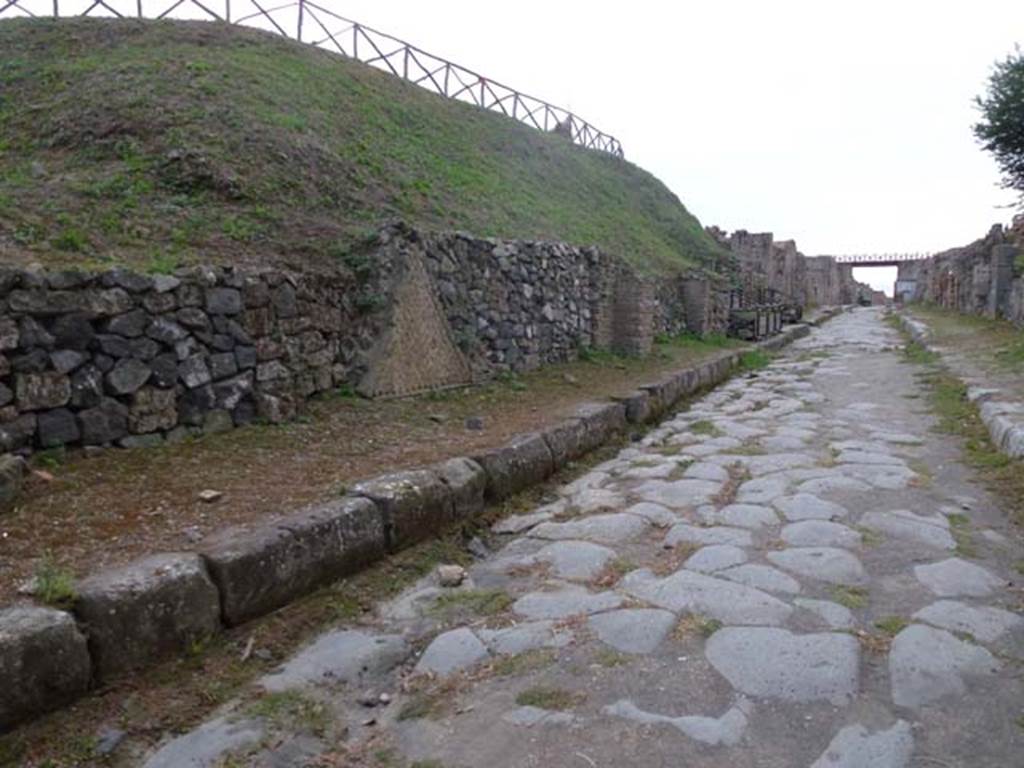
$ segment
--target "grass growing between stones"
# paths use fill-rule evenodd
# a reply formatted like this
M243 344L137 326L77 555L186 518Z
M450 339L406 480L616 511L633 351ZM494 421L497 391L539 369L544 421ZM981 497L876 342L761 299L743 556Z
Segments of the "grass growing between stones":
M940 358L938 354L926 348L918 342L911 341L905 345L904 352L904 361L909 363L924 364L929 364L937 362Z
M503 590L495 589L486 590L466 590L439 595L430 609L430 614L448 619L465 614L470 614L474 616L493 616L507 610L515 599Z
M719 508L727 506L735 501L739 487L751 477L749 470L742 463L736 462L727 466L728 478L719 491L710 500Z
M831 592L833 600L851 610L858 610L867 607L869 594L865 588L842 585L836 585L831 588Z
M739 360L738 369L741 372L749 372L759 370L765 368L771 363L773 356L769 353L762 350L753 350L742 354Z
M891 615L882 618L874 622L875 627L888 636L893 637L909 625L909 620L900 616Z
M33 587L35 597L45 604L57 608L69 608L76 600L75 581L73 576L69 570L60 566L55 563L51 554L47 552L35 572Z
M604 668L614 668L629 664L630 660L627 655L610 648L602 647L594 654L594 663Z
M546 668L555 662L556 656L551 649L534 649L517 654L501 656L483 667L479 674L483 676L512 677L525 675Z
M881 545L885 540L884 535L875 529L863 526L854 526L854 528L861 536L862 544L867 547L872 547Z
M616 585L620 580L625 575L636 568L635 564L623 558L615 558L608 563L604 568L591 582L592 587L605 589L610 588Z
M692 434L701 435L712 437L721 437L724 433L711 421L702 419L691 424L688 429Z
M565 711L572 708L582 702L585 698L585 694L569 691L564 689L540 686L536 686L527 689L519 693L514 701L520 706L532 706L547 710Z
M292 729L299 728L315 735L321 735L326 732L331 722L331 718L326 707L300 691L291 690L287 691L267 693L249 704L246 708L246 714L267 720L273 726L280 729Z
M673 636L678 640L683 640L687 638L696 636L708 638L724 626L721 621L698 614L688 614L680 619L673 631Z

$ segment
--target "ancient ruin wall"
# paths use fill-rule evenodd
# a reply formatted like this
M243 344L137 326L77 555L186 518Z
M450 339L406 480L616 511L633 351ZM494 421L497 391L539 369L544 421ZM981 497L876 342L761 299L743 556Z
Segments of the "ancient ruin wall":
M984 237L966 246L941 252L925 260L904 263L899 266L898 281L905 292L905 300L929 302L965 313L1006 319L1024 328L1024 272L1020 257L1022 251L1017 234L1014 229L995 224Z
M518 371L575 358L583 347L607 347L636 355L650 351L655 335L697 326L701 333L722 330L719 295L704 278L650 279L635 273L621 260L592 248L579 248L562 243L493 240L456 233L421 233L399 225L383 229L364 252L345 255L336 271L313 274L200 267L169 275L147 276L119 270L102 273L5 271L0 274L0 452L36 450L70 444L140 446L226 429L258 419L275 422L292 417L310 396L344 385L375 395L402 394L485 379L501 371Z

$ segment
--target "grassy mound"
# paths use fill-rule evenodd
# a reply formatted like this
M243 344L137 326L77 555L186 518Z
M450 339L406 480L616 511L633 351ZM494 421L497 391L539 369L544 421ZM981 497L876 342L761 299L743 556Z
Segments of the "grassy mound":
M578 244L597 244L648 271L676 271L696 265L712 267L722 254L677 198L651 174L608 155L575 147L559 136L538 132L501 116L441 98L354 61L258 31L207 22L78 20L0 20L0 244L3 262L101 267L125 263L155 272L198 261L274 263L308 267L330 262L385 221L400 218L424 227L461 229L485 236L562 239Z

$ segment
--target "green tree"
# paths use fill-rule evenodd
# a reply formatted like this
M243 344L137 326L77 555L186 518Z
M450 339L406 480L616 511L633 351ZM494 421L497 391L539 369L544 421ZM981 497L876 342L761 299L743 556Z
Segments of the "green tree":
M992 152L1002 173L1005 186L1021 194L1021 201L1024 202L1024 53L1017 45L1014 52L995 64L989 79L987 93L976 98L976 104L983 117L974 127L974 133L985 149Z

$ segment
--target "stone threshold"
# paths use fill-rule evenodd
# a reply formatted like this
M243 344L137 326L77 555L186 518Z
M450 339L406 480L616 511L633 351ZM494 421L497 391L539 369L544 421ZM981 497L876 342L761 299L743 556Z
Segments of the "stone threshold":
M561 468L611 440L630 426L658 422L685 398L728 380L744 352L732 351L684 369L611 402L582 404L575 415L540 432L520 435L501 446L471 457L459 457L426 467L383 475L355 484L344 497L305 508L251 529L225 529L193 552L158 553L81 580L76 586L76 600L70 611L25 603L0 609L0 734L35 716L67 705L98 685L142 669L204 637L267 614L327 584L353 574L399 550L482 513L485 508L546 480ZM809 334L812 325L820 325L843 310L826 310L804 323L784 327L780 334L754 346L758 349L775 350Z
M962 371L955 371L968 385L967 400L978 405L980 417L986 428L993 443L1000 452L1012 458L1024 458L1024 404L1008 398L1001 389L986 387L977 378L964 375ZM927 324L899 312L897 316L902 326L914 341L927 350L939 356L945 360L942 348L931 342L931 332Z

